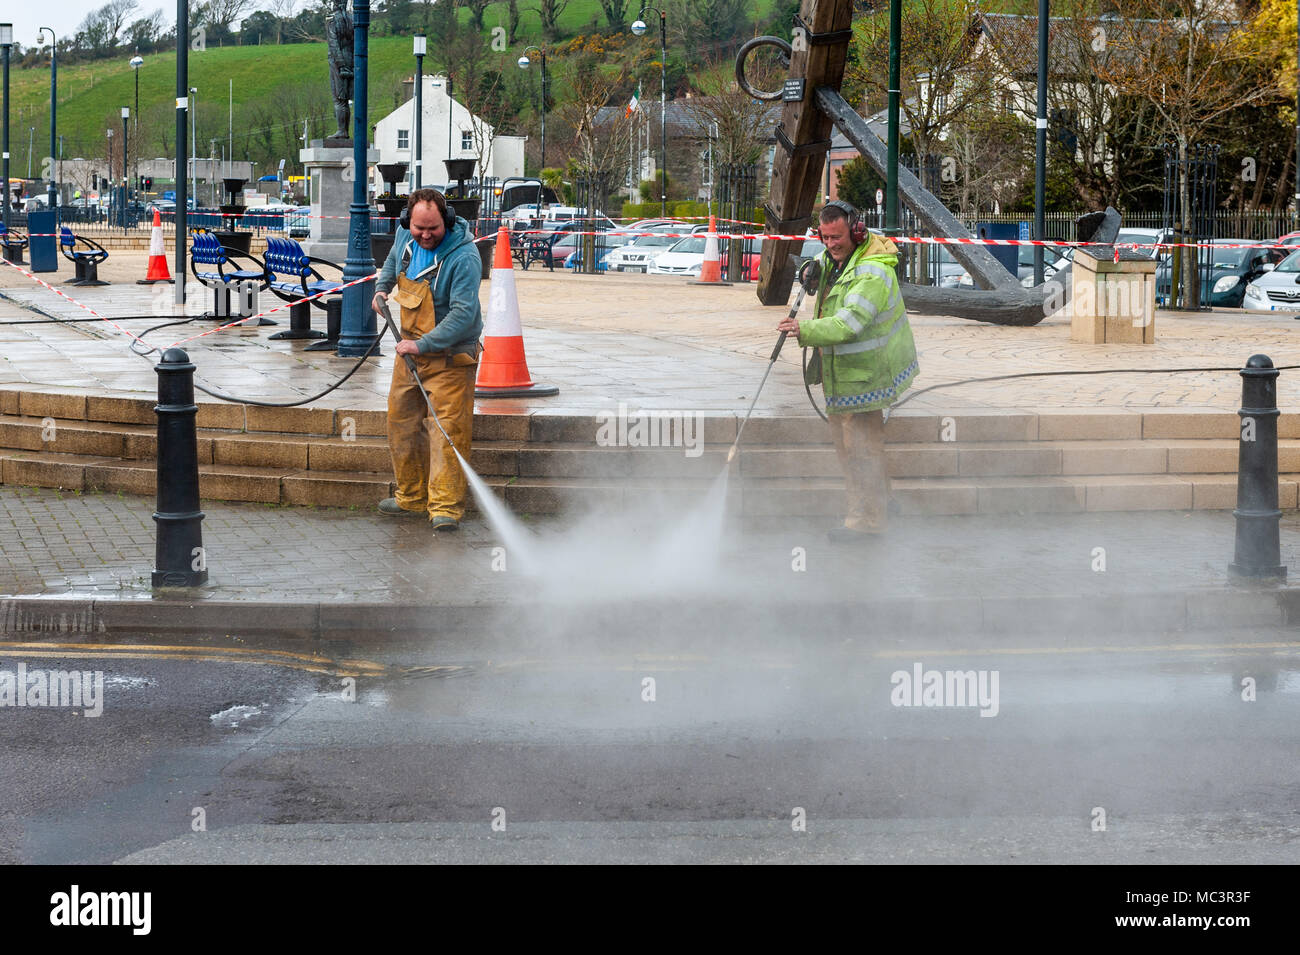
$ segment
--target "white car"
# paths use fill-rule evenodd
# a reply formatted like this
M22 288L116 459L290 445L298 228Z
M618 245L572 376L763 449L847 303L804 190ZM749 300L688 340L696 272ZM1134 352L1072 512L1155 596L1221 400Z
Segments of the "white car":
M1263 274L1252 279L1246 286L1242 306L1246 311L1257 312L1283 311L1300 314L1300 251L1292 253L1274 268L1268 263L1262 264Z
M704 259L706 239L704 235L693 235L673 241L673 245L655 257L648 267L648 274L691 276L699 277Z
M605 257L604 262L609 271L628 272L646 272L657 256L669 249L680 241L678 237L652 235L637 237L629 244L613 250Z

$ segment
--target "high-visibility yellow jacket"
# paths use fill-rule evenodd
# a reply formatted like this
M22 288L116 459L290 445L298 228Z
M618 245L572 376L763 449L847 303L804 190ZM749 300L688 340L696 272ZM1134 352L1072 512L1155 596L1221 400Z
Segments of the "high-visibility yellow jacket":
M916 349L896 276L897 248L890 240L871 233L853 252L838 275L828 253L821 254L822 277L815 318L800 322L799 345L821 348L823 383L829 413L849 413L869 411L891 405L910 385L918 370Z

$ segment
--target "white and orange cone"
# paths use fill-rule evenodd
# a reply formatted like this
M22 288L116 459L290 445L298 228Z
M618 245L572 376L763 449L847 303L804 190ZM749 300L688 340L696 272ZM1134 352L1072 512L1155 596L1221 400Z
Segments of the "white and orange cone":
M540 397L558 394L558 387L533 383L527 367L522 334L522 327L510 248L508 230L503 227L498 231L490 283L488 312L484 322L484 350L478 366L475 394L476 398L507 397Z
M719 246L716 230L716 217L710 215L709 222L709 232L706 240L705 255L699 279L691 284L704 285L732 285L722 280Z
M160 213L155 207L151 233L150 248L150 254L146 279L137 280L137 284L153 284L165 282L169 283L174 282L168 270Z

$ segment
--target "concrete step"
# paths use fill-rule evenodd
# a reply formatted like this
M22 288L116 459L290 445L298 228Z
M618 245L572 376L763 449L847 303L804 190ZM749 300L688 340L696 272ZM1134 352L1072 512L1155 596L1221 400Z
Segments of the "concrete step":
M889 474L901 478L1124 475L1129 474L1236 474L1238 443L1235 438L1152 438L1121 440L1067 440L887 443ZM496 440L476 437L471 463L484 476L621 478L646 477L709 477L722 470L729 444L711 444L689 447L600 447L593 442ZM391 461L386 437L360 434L320 435L199 429L197 450L200 464L228 467L262 467L319 472L364 472L390 475ZM0 415L0 449L111 457L151 463L156 455L156 428L142 424L111 423L26 415ZM746 478L836 478L841 473L830 444L750 444L748 432L732 471ZM1300 472L1300 439L1279 440L1279 467L1284 473ZM485 427L488 434L506 429Z
M1217 473L1111 475L906 477L893 480L893 494L904 514L1041 513L1233 508L1236 501L1236 475ZM365 471L315 471L303 469L208 464L200 465L200 495L206 499L292 505L370 507L394 491L389 475ZM720 472L698 477L596 476L488 476L484 479L516 512L546 514L582 508L619 507L638 499L659 498L666 508L682 508L699 501ZM157 470L150 464L101 456L29 451L0 452L0 480L3 484L154 495ZM842 480L836 476L747 478L733 473L729 478L729 506L734 512L755 516L835 516L842 508ZM1300 473L1285 473L1279 479L1279 505L1287 510L1300 505Z

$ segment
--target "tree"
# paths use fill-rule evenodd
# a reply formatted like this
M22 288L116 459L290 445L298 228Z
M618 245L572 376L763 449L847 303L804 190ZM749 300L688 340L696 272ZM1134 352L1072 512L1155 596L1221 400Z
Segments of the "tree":
M900 69L901 84L900 113L909 130L915 154L924 161L939 153L946 128L967 121L972 114L990 103L994 83L990 61L974 56L977 33L972 29L980 12L976 0L956 0L951 5L942 0L920 0L905 7L902 22ZM887 5L863 16L855 33L856 58L848 67L848 80L864 89L864 110L871 111L884 107L888 90L889 21Z
M1191 145L1203 140L1214 124L1234 110L1264 101L1277 94L1278 80L1252 68L1252 48L1248 22L1225 22L1216 6L1196 0L1135 0L1134 18L1108 22L1103 53L1097 65L1098 76L1123 93L1150 104L1165 134L1173 141L1179 162L1187 162ZM1199 308L1200 284L1192 249L1183 249L1184 301L1189 308ZM1191 211L1190 187L1184 176L1181 182L1181 209ZM1173 18L1160 19L1172 11Z
M570 159L583 171L608 175L611 182L621 182L628 166L634 115L628 116L624 110L611 110L603 123L597 122L602 108L616 103L626 83L628 67L624 63L617 73L603 70L601 61L594 55L588 54L578 58L573 67L569 95L558 107L557 114L561 121L574 132L570 147Z
M471 22L475 30L481 32L484 28L484 16L486 8L496 0L465 0L465 6L469 9L470 13Z
M620 32L624 29L628 12L628 0L600 0L600 4L611 32Z
M684 50L691 54L715 55L732 46L746 28L750 0L666 0L667 27L673 34L672 42L675 49ZM658 24L652 24L650 30L655 30Z
M149 15L136 20L127 28L123 44L133 50L152 50L160 43L165 31L165 21L162 9L156 9Z
M518 0L508 0L508 44L512 46L516 43L517 35L520 23L520 12L518 6Z
M199 7L206 25L228 32L234 22L240 19L252 4L252 0L204 0Z
M875 193L877 189L883 189L885 185L884 179L877 174L864 157L858 156L846 164L837 171L838 197L861 210L871 209L875 207Z
M537 11L541 20L543 31L547 39L554 40L558 38L559 34L558 19L568 5L569 0L538 0L538 6Z

